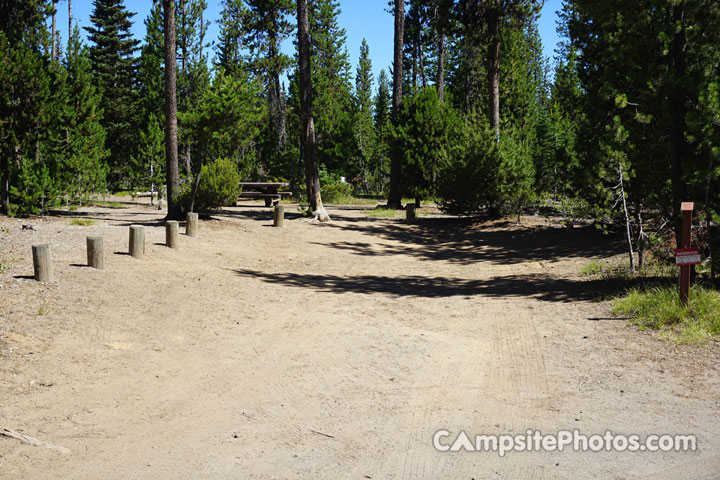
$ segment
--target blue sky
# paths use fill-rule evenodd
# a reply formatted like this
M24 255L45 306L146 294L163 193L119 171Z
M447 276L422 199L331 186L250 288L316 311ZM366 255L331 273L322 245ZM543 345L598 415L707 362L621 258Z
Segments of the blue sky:
M354 72L358 59L360 47L363 37L367 40L376 78L381 69L388 69L392 62L393 22L392 15L386 12L388 0L341 0L341 13L339 19L340 26L346 29L347 45ZM546 0L539 22L539 28L543 43L545 55L552 60L558 38L556 32L556 12L561 8L561 0ZM152 0L124 0L129 11L134 12L132 33L138 39L142 40L145 34L144 20L150 12ZM92 0L73 0L72 5L74 21L81 27L90 25L89 17L92 11ZM207 38L212 41L217 38L218 32L217 20L220 16L221 2L209 0L205 18L211 21ZM67 41L67 0L60 0L58 4L57 24L63 43ZM292 42L288 41L284 49L291 54L293 49Z

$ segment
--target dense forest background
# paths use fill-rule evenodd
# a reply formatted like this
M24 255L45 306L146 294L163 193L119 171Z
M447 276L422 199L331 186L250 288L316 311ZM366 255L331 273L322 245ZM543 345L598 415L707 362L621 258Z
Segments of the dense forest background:
M309 17L314 114L321 188L327 202L353 195L432 200L452 214L517 214L528 210L557 212L570 224L577 218L591 218L600 229L621 225L642 263L643 251L676 227L680 201L695 201L703 231L697 239L708 252L717 244L714 227L720 218L720 5L712 0L564 1L558 27L563 41L553 62L543 57L537 22L541 0L414 0L389 2L387 14L402 17L402 88L393 88L393 65L374 79L368 45L363 42L356 71L351 68L344 30L338 25L339 1L310 0ZM56 1L7 0L0 3L0 210L15 214L42 213L60 204L84 204L110 190L162 190L165 182L163 4L156 2L145 22L146 36L141 43L130 36L131 16L121 0L95 0L86 45L76 26L70 39L61 39L53 26ZM204 166L232 163L243 180L289 180L295 193L304 191L297 61L279 47L295 34L295 2L288 0L224 0L219 39L207 39L206 0L175 0L176 24L178 135L182 195L187 195L196 173ZM402 92L393 110L392 91Z

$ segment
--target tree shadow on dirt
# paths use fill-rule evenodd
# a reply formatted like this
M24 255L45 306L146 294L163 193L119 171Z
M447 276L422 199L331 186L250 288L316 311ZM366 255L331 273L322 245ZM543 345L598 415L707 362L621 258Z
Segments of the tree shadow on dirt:
M483 261L501 264L513 264L525 261L550 261L571 258L606 257L623 252L622 240L615 237L603 236L592 227L584 227L570 230L558 227L518 226L511 222L498 222L488 223L472 219L444 218L425 218L413 226L396 221L353 221L332 223L330 227L360 233L388 242L333 242L322 245L364 256L381 256L404 255L414 256L424 260L437 260L465 264Z
M271 207L257 206L251 209L247 205L243 205L243 210L236 210L220 209L213 212L212 217L218 219L221 217L226 217L242 219L246 219L260 221L273 221L273 210ZM284 212L284 216L285 220L293 220L303 218L302 213L286 209Z
M502 276L481 280L443 277L403 276L392 277L371 275L364 275L343 277L334 275L260 272L244 269L235 269L235 273L242 277L253 278L272 284L312 289L328 293L386 294L399 297L413 297L434 298L464 296L469 297L479 295L493 297L529 297L552 302L566 302L595 300L616 294L634 286L661 281L660 279L613 280L575 280L539 274Z

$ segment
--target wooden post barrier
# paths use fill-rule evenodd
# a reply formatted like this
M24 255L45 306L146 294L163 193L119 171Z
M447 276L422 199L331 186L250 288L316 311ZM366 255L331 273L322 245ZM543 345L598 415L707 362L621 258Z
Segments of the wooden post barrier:
M32 246L34 277L36 281L47 283L53 282L53 270L49 246L48 244L37 244Z
M412 203L408 203L406 206L406 222L409 223L415 223L416 219L416 204Z
M87 246L87 263L89 267L97 269L104 269L104 254L103 237L99 236L87 236L86 240Z
M173 249L177 249L179 247L178 240L178 234L179 226L178 221L171 220L166 222L166 246Z
M280 205L275 205L274 209L273 224L274 227L283 227L284 223L284 206Z
M130 225L129 248L129 254L133 257L137 259L144 259L144 243L145 238L144 233L144 227L137 225Z
M188 212L186 219L186 236L196 237L198 229L198 213Z
M690 248L691 242L692 213L694 206L693 202L683 202L681 205L682 219L681 242L680 249L686 249ZM682 265L680 268L680 297L681 303L686 304L688 303L690 282L690 273L691 265Z

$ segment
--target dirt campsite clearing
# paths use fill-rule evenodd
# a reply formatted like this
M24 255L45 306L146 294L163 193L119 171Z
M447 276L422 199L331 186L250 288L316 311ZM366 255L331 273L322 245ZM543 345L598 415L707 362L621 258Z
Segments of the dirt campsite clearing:
M581 264L623 251L586 230L568 231L528 217L520 226L511 221L469 222L424 212L416 225L406 225L401 218L373 218L359 208L328 208L333 221L322 226L302 220L294 205L286 205L285 228L272 228L272 211L251 201L201 221L197 238L180 235L178 250L166 248L162 213L146 205L128 204L121 208L84 208L64 216L0 221L0 427L41 441L37 446L0 434L0 478L72 479L492 479L716 479L720 477L720 353L718 346L679 346L663 342L612 317L609 302L596 300L602 285L578 275ZM584 434L693 434L698 439L695 452L544 451L496 453L438 451L433 445L434 433L447 429L446 444L461 431L471 435L523 434L531 429L547 433L577 429ZM36 243L50 244L56 282L45 285L34 281L30 246ZM86 268L85 236L105 237L105 270ZM137 260L127 255L129 224L145 224L145 260ZM71 224L74 217L91 220L90 225Z

